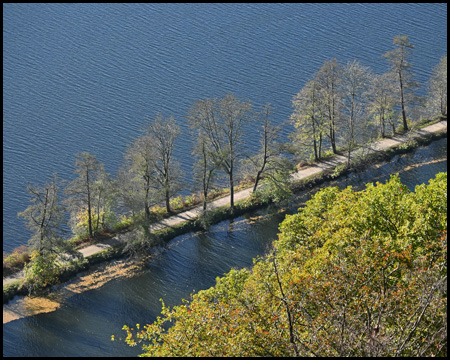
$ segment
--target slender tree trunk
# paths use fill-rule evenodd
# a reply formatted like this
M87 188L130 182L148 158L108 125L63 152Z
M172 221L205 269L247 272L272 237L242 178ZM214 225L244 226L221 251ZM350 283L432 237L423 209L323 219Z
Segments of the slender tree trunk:
M337 152L335 140L335 132L333 128L331 131L331 140L332 150L334 154L337 154Z
M231 167L229 174L230 193L230 210L231 212L234 211L234 188L233 171Z
M97 202L97 222L95 232L98 233L98 231L100 224L100 194L101 192L99 191Z
M170 214L172 212L170 208L170 196L169 191L168 184L166 184L165 191L165 200L167 213Z
M203 202L203 211L206 211L207 207L207 198L208 194L207 190L204 189L203 194L204 197Z
M399 74L400 87L401 103L402 115L404 131L407 131L408 129L406 118L405 106L404 101L404 88L403 84L402 75L400 71Z
M319 159L321 158L321 154L322 142L322 134L320 134L319 137L319 142L318 155Z
M91 201L89 181L89 171L87 168L86 175L87 192L88 202L87 200L88 210L88 221L89 235L91 239L93 237L92 222L91 205Z
M385 136L385 120L384 109L382 109L380 115L380 133L382 138L386 137Z
M40 226L40 233L39 252L41 253L42 251L44 239L44 226L46 218L47 207L48 201L48 195L49 189L47 188L45 190L46 192L45 196L45 200L42 219Z
M203 179L203 197L204 195L203 204L203 211L206 211L207 205L208 186L208 183L206 178L207 168L206 158L206 154L204 150L204 145L203 147L203 152L204 158Z
M252 192L255 192L259 181L260 179L260 177L264 169L265 165L265 163L263 166L257 173L254 185Z
M145 211L145 216L146 220L149 220L150 218L149 199L149 189L150 179L149 177L145 177L146 183L146 191L144 203Z
M316 129L314 116L311 117L312 122L313 134L313 139L314 155L316 162L318 159L318 151L317 146L316 133Z
M268 154L268 145L267 132L265 132L264 137L264 146L263 163L261 168L257 173L256 180L255 178L255 183L253 188L253 192L255 192L262 173L263 173L264 170L267 162Z

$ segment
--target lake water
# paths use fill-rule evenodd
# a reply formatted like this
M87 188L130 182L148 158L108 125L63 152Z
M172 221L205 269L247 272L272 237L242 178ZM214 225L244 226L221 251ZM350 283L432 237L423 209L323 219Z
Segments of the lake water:
M133 268L129 269L118 261L79 280L72 281L45 299L23 302L23 299L15 300L3 307L5 320L5 309L15 319L3 325L3 356L133 356L143 352L139 346L132 348L120 341L110 342L111 334L117 339L126 333L120 330L124 324L134 327L136 323L144 324L153 322L161 311L160 297L170 306L181 304L181 299L188 299L191 293L214 285L216 276L221 276L233 268L251 267L253 258L266 252L277 235L279 224L285 215L263 210L229 221L225 221L211 227L210 231L187 234L173 239L165 250L145 263L140 269ZM398 172L403 183L413 190L415 186L435 177L436 173L447 170L447 139L443 138L411 153L393 158L390 162L372 167L323 185L345 187L351 184L355 190L362 190L367 182L386 182L391 174ZM314 189L297 195L286 212L293 213L319 189ZM33 311L44 312L34 316L22 316ZM83 292L86 285L94 289Z
M415 48L411 59L418 82L425 84L433 68L447 51L447 4L320 4L3 4L3 250L8 251L27 242L29 235L22 220L17 219L16 214L28 205L27 183L43 185L56 171L62 179L73 180L73 166L76 153L88 151L97 156L111 174L115 176L127 145L141 134L142 127L160 111L166 117L173 114L183 130L175 151L186 175L186 192L190 192L192 160L190 155L191 141L187 129L185 116L192 103L205 97L222 97L226 92L252 101L257 108L268 102L274 106L273 116L277 123L287 120L292 111L291 100L325 61L335 57L343 64L348 60L356 59L379 74L388 70L388 62L380 56L391 49L394 35L407 34ZM246 138L249 149L254 152L258 141L250 133ZM292 129L288 126L284 133L285 137Z

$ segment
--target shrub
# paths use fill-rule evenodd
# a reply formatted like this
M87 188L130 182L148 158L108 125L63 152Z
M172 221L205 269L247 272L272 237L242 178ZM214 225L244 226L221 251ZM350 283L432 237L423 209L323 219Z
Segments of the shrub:
M3 253L3 274L6 275L22 269L26 263L30 262L30 257L28 253L28 248L23 245L13 250L14 251L9 255Z
M177 210L183 208L184 204L184 203L181 196L174 198L170 200L170 205L172 210Z
M31 259L30 263L25 266L25 284L29 291L29 293L35 292L37 290L42 288L56 283L58 279L58 275L60 267L59 263L58 263L56 254L42 254L38 251L34 251L31 255Z

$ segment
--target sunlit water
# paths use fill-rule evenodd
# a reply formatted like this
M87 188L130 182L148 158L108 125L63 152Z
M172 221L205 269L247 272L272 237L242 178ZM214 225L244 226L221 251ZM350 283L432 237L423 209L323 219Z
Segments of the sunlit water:
M3 4L3 250L8 251L27 242L29 235L22 220L15 216L28 205L27 183L44 184L55 171L64 180L74 179L73 166L76 153L88 151L97 156L111 174L115 175L128 144L139 135L143 126L159 112L166 116L173 115L183 129L175 152L185 173L185 193L191 192L192 174L191 140L185 118L190 106L199 99L233 93L241 98L251 100L257 108L268 102L274 106L273 119L279 124L288 119L292 111L291 100L326 60L336 57L341 64L355 58L378 74L388 70L388 62L380 56L391 49L394 35L407 34L415 48L411 57L416 80L423 85L418 94L423 94L432 69L447 51L447 4L320 4L65 4L20 4ZM258 142L253 129L248 129L245 137L249 152L255 152ZM283 134L286 139L292 127L287 125Z
M284 219L284 213L261 210L236 219L219 223L206 232L190 233L173 239L166 248L142 265L121 261L102 265L96 272L80 276L44 299L39 299L32 301L19 299L4 307L4 322L5 310L16 313L17 319L3 325L3 356L127 356L142 353L140 347L130 348L120 341L110 342L111 335L123 338L124 332L120 330L124 324L130 325L152 323L161 311L160 297L170 306L180 304L182 298L188 299L191 293L214 286L216 277L224 274L232 268L251 267L253 257L266 253L277 236L279 223ZM395 157L390 161L325 184L320 187L337 186L343 188L351 184L355 190L362 190L367 182L385 182L394 173L398 172L402 181L413 191L416 185L426 182L440 171L447 171L447 139L443 138L411 153ZM309 199L318 188L297 195L286 212L292 213ZM26 316L38 312L35 316ZM94 290L86 290L91 286Z

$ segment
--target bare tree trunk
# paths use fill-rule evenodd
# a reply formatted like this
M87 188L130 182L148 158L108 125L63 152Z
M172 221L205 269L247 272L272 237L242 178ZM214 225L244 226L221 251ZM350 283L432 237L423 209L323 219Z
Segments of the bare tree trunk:
M230 194L230 211L233 212L234 210L234 187L233 174L232 167L230 172L229 173Z
M93 236L92 223L91 204L91 198L89 182L89 169L87 169L86 172L86 177L87 191L87 195L88 215L88 221L89 235L91 239Z
M400 88L401 102L402 115L404 132L405 131L409 130L408 129L406 118L405 106L404 102L404 88L403 84L401 70L399 73Z
M145 212L145 216L146 220L149 220L150 218L149 199L149 189L150 179L149 177L145 177L146 183L146 190L144 202Z
M165 197L166 209L168 214L172 213L171 209L170 208L170 197L169 188L167 184L166 183L165 192Z

